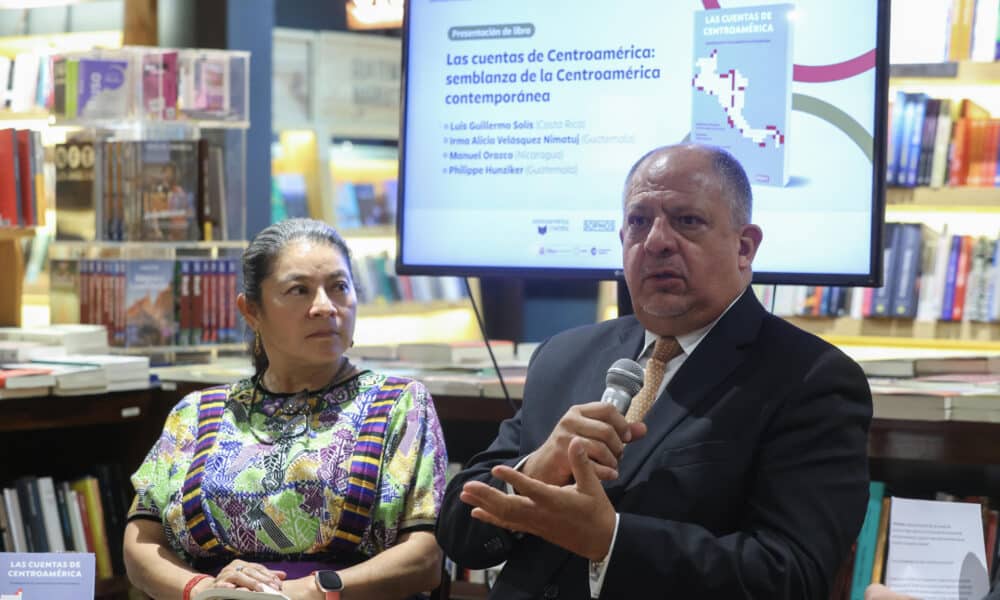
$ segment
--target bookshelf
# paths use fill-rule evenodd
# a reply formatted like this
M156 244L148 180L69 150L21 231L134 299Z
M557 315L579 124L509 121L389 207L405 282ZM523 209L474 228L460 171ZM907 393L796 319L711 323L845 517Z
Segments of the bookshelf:
M885 244L890 245L892 228L911 227L897 223L915 223L925 226L917 236L923 246L916 246L916 264L921 266L916 276L922 279L919 290L914 285L913 294L892 296L893 307L905 297L907 303L915 296L919 312L923 292L939 300L948 284L924 277L938 266L937 254L949 259L951 247L929 240L928 231L942 232L946 226L948 236L986 237L992 242L1000 231L1000 186L995 185L993 172L977 171L976 155L971 147L984 148L988 138L966 136L966 167L971 165L967 179L964 171L959 170L958 180L971 185L927 185L943 172L946 182L950 178L958 121L966 121L969 132L973 122L986 121L984 110L1000 118L1000 62L959 61L928 64L895 64L890 67L890 100L894 102L893 119L890 129L890 145L909 147L910 153L917 152L915 140L920 139L919 162L911 158L909 164L911 178L916 163L919 185L915 187L886 186L886 222L894 225L886 228ZM1000 352L1000 328L978 312L971 317L983 320L969 321L955 308L954 321L928 320L941 311L941 301L928 303L921 319L872 317L853 307L861 296L848 289L851 298L847 310L840 306L836 316L818 316L812 295L800 309L781 308L781 302L776 303L776 311L797 325L838 345L906 349L938 349L942 351ZM907 111L913 102L931 107L931 101L910 97L920 93L950 102L950 111L928 111L922 121L911 125ZM912 281L886 267L885 273L889 283L907 286ZM944 138L934 128L946 118L952 127ZM987 276L979 276L979 293L993 285ZM815 316L798 316L811 302ZM903 243L904 253L914 247L911 240ZM966 107L961 101L970 98L977 106ZM973 306L982 308L984 301L978 296ZM900 173L905 162L902 154L898 157ZM889 177L894 176L890 159ZM919 115L925 112L915 109L912 114ZM906 107L901 118L899 106ZM967 265L974 259L970 251Z
M53 396L4 400L0 405L0 443L19 459L0 463L0 481L6 488L17 478L25 476L52 476L56 481L69 480L88 473L97 463L117 464L126 478L136 468L158 436L167 413L175 400L156 389L69 397ZM95 598L103 600L128 600L130 586L124 572L116 572L113 577L96 580ZM132 490L123 488L120 493L130 495Z
M183 354L217 354L242 348L235 303L239 274L237 259L246 245L246 132L249 127L249 53L244 51L125 47L119 49L66 52L51 61L55 92L49 105L51 126L67 129L67 139L51 150L55 167L55 236L49 247L51 323L98 322L107 325L113 352L146 353L172 360ZM198 308L188 302L197 288ZM211 332L201 326L202 316L211 327ZM101 83L96 92L92 89L95 76ZM201 333L188 335L196 326Z

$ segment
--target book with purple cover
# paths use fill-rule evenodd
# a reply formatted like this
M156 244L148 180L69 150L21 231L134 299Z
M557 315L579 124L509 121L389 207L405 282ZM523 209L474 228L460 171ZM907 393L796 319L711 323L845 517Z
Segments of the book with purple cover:
M30 600L35 598L49 600L76 600L93 598L95 591L95 557L93 553L0 553L0 599Z
M128 62L124 60L113 60L86 58L79 60L78 77L77 115L86 118L109 118L126 116L128 111L128 93L127 78Z

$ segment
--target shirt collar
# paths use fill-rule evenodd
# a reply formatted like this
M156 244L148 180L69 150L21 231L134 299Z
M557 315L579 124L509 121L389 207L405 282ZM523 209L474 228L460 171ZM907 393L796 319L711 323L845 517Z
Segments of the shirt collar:
M707 325L694 331L676 336L677 341L685 355L690 355L700 343L721 319L743 295L743 291L736 297L717 318ZM652 347L660 336L645 329L644 345L643 350L639 356L641 357L652 353Z

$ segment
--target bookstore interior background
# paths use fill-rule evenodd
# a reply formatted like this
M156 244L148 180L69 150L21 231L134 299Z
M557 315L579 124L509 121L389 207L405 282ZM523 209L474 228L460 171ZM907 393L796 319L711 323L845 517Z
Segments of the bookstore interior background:
M79 442L88 455L0 465L0 486L37 474L61 496L101 502L100 479L120 492L180 393L247 373L246 343L234 299L240 287L239 259L250 235L286 217L313 217L333 224L352 247L359 298L355 359L395 362L394 373L418 374L435 396L453 462L468 459L515 408L530 351L545 337L569 327L615 317L619 311L615 281L409 276L395 274L402 0L355 2L351 0L0 0L0 356L6 364L30 361L38 347L109 357L81 371L49 351L45 371L0 378L0 435L18 447L40 448L56 439ZM899 0L892 5L883 287L875 288L816 286L754 286L759 297L773 312L839 346L862 363L871 380L875 412L870 444L875 504L871 536L877 535L881 496L933 497L938 492L983 502L986 558L995 572L1000 470L1000 148L1000 1L930 0L918 3ZM119 557L97 555L99 597L115 597L127 590ZM72 518L64 547L90 544ZM862 567L862 580L880 580L881 562ZM121 516L126 493L102 497ZM498 367L487 361L483 338L490 338ZM486 578L486 574L452 573L456 580ZM108 538L124 525L108 517ZM458 597L484 597L460 585Z

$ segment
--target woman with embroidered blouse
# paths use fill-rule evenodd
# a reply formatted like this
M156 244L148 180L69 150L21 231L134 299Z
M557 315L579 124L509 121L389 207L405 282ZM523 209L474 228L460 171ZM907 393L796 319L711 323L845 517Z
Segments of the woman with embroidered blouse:
M331 227L318 221L297 218L272 225L256 236L243 255L244 291L236 302L253 334L254 377L187 395L171 410L161 436L131 479L137 494L130 512L123 545L130 581L153 598L190 598L209 588L275 589L295 600L408 598L439 585L441 552L432 533L445 485L446 454L441 429L429 394L419 382L358 369L343 353L353 344L356 298L347 245Z

